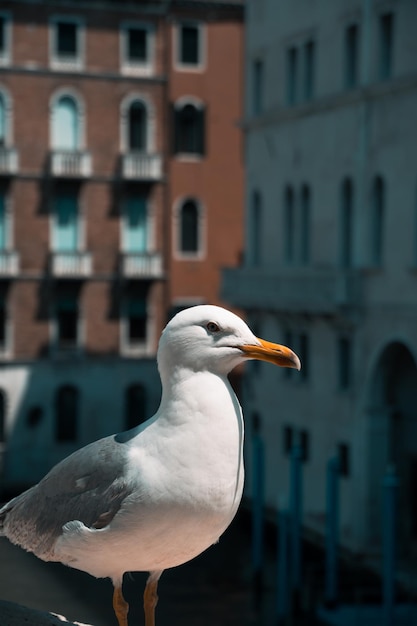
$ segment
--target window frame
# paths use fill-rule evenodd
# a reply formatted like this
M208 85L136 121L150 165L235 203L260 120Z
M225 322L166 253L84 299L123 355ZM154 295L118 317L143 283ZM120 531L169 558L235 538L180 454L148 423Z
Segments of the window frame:
M173 49L174 69L183 72L201 72L206 69L207 61L207 41L206 24L200 21L191 19L184 19L186 20L177 21L174 26ZM193 26L197 28L198 34L198 63L188 63L181 60L181 29L185 26Z
M120 24L119 36L120 44L120 69L123 74L133 76L152 76L155 72L155 50L156 40L155 25L149 22L141 21L125 21ZM133 29L146 31L146 37L147 57L145 61L136 61L129 58L128 53L129 38L128 31Z
M49 64L51 68L56 70L79 71L84 70L85 60L85 22L84 18L78 15L71 15L67 14L61 15L56 15L50 16L49 23ZM73 56L61 56L57 53L58 41L58 23L70 23L76 25L76 54Z
M54 131L56 108L60 100L64 98L68 98L73 100L76 106L77 126L76 148L69 151L78 152L83 152L85 149L85 104L83 99L77 91L70 87L63 87L54 92L50 100L49 138L49 142L50 150L56 152L64 152L69 150L55 146L54 136L55 130Z

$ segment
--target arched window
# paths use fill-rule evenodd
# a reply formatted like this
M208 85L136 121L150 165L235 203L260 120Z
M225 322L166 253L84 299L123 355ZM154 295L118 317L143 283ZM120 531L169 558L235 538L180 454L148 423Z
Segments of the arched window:
M59 388L56 393L55 400L55 432L56 440L60 442L73 442L77 440L78 426L79 396L78 389L70 385L66 385Z
M311 193L309 185L303 184L301 191L301 213L300 218L301 226L300 235L301 239L300 244L300 259L302 264L306 265L310 262L311 234Z
M147 400L146 393L146 389L144 385L138 383L130 385L126 390L125 397L125 425L126 429L132 428L142 423L146 420Z
M174 107L174 118L173 122L174 130L174 153L179 153L203 155L205 151L205 108L197 106L191 103L188 103L178 107Z
M130 106L128 112L128 134L129 150L134 151L146 151L147 147L147 110L143 102L136 100Z
M179 229L179 247L181 253L192 254L197 254L200 249L199 222L199 209L195 200L189 199L184 202L180 210Z
M385 197L386 193L385 188L385 184L381 176L378 176L374 179L372 197L372 214L371 237L371 252L372 256L371 260L374 266L381 266L383 261L385 208Z
M4 391L0 389L0 443L4 443L6 440L6 412L7 410L6 395Z
M343 182L341 188L341 203L340 226L340 263L343 268L348 268L352 267L353 261L353 188L352 181L347 177Z
M53 106L52 119L52 145L54 149L69 150L75 150L79 148L79 113L77 101L71 96L67 95L63 95L55 101Z
M251 201L250 214L249 241L248 250L250 257L250 262L252 266L256 267L261 264L262 256L261 252L262 248L262 223L263 219L262 196L258 189L252 192Z
M293 190L291 186L286 186L284 193L283 232L284 241L283 239L284 261L289 265L294 263L295 259L295 218L294 195Z

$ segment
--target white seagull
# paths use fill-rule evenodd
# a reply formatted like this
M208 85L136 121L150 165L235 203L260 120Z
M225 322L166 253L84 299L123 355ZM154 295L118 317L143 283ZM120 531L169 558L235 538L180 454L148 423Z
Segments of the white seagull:
M119 626L127 626L128 605L122 594L123 573L130 571L149 571L144 594L145 625L154 626L158 581L163 571L191 560L216 542L232 521L241 499L244 478L243 457L243 422L241 408L226 376L234 367L249 359L260 359L282 366L300 369L300 360L289 348L257 338L238 316L218 306L202 305L181 311L168 323L160 339L157 358L162 385L162 399L157 413L146 422L128 431L104 438L82 448L59 463L36 485L12 500L0 510L0 534L46 561L58 561L98 577L110 577L114 585L113 605Z

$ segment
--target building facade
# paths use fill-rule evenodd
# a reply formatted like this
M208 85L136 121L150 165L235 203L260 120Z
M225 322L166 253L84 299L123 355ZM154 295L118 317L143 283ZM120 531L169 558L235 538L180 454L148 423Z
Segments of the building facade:
M402 549L409 552L417 546L417 509L414 504L417 479L417 300L416 277L417 247L417 132L412 121L417 107L417 4L407 1L346 0L306 2L289 0L277 3L254 0L247 5L246 96L244 127L246 146L246 257L241 267L224 272L222 297L244 309L260 337L281 340L299 353L303 367L300 373L255 364L248 371L245 398L246 414L257 418L266 446L266 494L268 506L275 508L279 499L288 497L289 453L295 439L304 447L304 528L323 536L326 516L326 465L335 455L340 461L340 530L342 543L353 551L378 552L381 546L382 518L382 481L387 466L395 466L398 476L398 530Z
M159 404L160 385L155 362L158 336L173 311L198 302L218 302L220 267L237 263L241 252L243 182L240 132L236 124L241 116L243 8L240 2L207 1L69 2L15 1L1 2L0 17L0 437L3 451L2 476L5 488L16 488L38 480L58 459L95 438L132 426L152 414Z

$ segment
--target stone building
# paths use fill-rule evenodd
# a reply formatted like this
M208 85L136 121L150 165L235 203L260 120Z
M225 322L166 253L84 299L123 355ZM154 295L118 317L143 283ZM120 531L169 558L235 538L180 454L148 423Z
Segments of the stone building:
M417 104L417 3L408 1L347 0L306 2L296 0L278 2L250 1L247 6L246 99L243 125L246 149L246 257L240 268L225 271L221 295L232 304L243 308L260 336L283 341L299 352L303 365L301 372L282 371L267 364L252 364L245 387L245 413L258 417L266 447L266 494L268 506L275 508L281 495L288 496L289 449L297 438L304 448L304 522L306 529L322 535L325 522L325 476L327 460L336 455L340 460L340 520L342 544L356 551L371 552L380 550L382 521L382 479L387 466L394 464L399 477L398 530L402 546L409 552L417 547L417 237L417 132L414 121Z
M243 7L241 1L200 0L96 1L43 2L5 0L0 7L0 438L3 451L3 483L9 489L37 481L56 461L92 439L126 428L151 415L158 405L160 389L155 360L158 337L169 316L177 309L198 302L218 302L220 267L238 264L242 245L243 170L240 132L236 124L242 116Z

